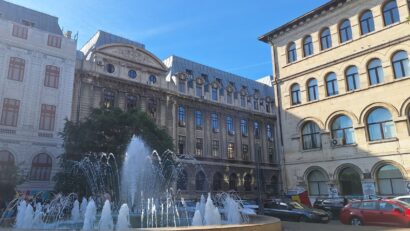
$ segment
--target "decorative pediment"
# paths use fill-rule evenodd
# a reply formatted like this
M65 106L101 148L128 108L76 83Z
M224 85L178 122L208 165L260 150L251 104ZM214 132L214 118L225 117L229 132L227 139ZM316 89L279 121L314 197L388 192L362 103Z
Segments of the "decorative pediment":
M121 44L109 44L111 45L104 46L98 49L97 51L106 55L112 56L121 59L131 62L154 68L159 70L166 71L167 69L160 59L159 59L151 53L144 49L133 46Z

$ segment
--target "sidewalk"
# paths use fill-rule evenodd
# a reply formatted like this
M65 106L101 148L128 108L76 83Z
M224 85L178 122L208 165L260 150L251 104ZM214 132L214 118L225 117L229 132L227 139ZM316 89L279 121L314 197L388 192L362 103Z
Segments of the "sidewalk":
M285 222L282 222L283 227L283 231L338 231L409 231L410 229L410 228L405 228L385 227L363 226L356 226L344 225L336 221L328 224L305 223L295 222L289 222L283 221Z

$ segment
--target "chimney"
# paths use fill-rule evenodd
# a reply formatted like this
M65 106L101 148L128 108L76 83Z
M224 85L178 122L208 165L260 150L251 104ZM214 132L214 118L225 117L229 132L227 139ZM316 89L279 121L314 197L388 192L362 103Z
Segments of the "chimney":
M65 37L69 38L70 40L72 36L72 31L68 31L65 33Z

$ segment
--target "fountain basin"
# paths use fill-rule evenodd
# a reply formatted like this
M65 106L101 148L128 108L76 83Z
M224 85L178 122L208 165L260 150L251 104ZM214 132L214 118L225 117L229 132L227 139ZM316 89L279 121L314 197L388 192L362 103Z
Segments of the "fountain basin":
M193 230L210 231L215 231L219 230L224 231L246 231L250 230L255 231L263 231L267 230L272 231L282 231L282 226L281 221L277 218L267 216L257 215L249 215L249 223L245 224L231 225L205 226L176 227L151 228L130 228L129 230L157 231L174 231L178 230L185 231ZM5 228L1 230L7 231L11 231L26 230L24 229L19 229ZM69 229L72 230L74 229Z

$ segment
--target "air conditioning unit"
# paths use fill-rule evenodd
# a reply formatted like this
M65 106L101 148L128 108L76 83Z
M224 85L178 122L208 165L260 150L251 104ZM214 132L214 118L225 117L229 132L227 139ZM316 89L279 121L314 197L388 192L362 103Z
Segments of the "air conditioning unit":
M104 62L101 60L97 60L96 64L97 62L97 65L102 66L104 66Z
M228 131L228 134L233 136L234 134L235 136L235 131Z
M183 127L187 126L186 125L185 121L179 121L179 126Z
M332 147L339 145L340 145L340 141L337 139L331 139L331 143L330 141Z
M215 133L219 133L219 128L213 128L213 132Z

